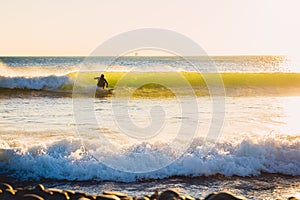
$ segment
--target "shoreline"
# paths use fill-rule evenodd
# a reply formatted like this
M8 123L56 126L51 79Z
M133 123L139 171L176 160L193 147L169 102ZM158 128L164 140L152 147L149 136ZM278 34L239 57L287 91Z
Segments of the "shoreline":
M234 176L228 177L221 175L217 175L206 177L180 177L178 176L165 179L160 179L130 182L98 181L94 180L84 181L49 180L29 181L21 181L0 175L1 182L5 182L11 184L15 188L24 189L27 191L33 191L40 183L46 188L56 188L64 191L68 191L70 190L95 196L99 195L103 191L118 191L125 194L133 199L134 196L141 197L145 195L151 195L156 190L162 192L171 188L175 188L179 191L181 195L187 195L194 198L204 199L209 195L213 193L219 193L225 191L229 192L235 196L243 196L247 199L287 199L293 196L299 197L299 193L296 186L300 184L300 176L293 176L278 174L272 174L264 173L259 176L245 177ZM290 189L294 187L294 191Z
M165 190L160 191L156 190L149 194L145 194L142 196L131 196L125 193L109 190L104 191L95 195L93 194L78 191L70 190L64 190L57 188L45 188L44 185L40 184L30 189L25 187L21 188L14 188L11 184L5 183L0 183L0 200L18 200L22 199L33 200L81 200L246 200L247 198L235 195L229 192L225 191L217 192L213 192L209 194L204 198L198 197L193 197L188 194L181 194L177 189L173 188L169 188ZM300 200L295 197L291 196L286 199L291 200ZM275 199L278 200L278 198Z
M201 181L212 180L222 180L243 179L262 179L264 178L269 179L273 177L277 177L289 179L292 178L299 178L300 181L300 175L290 175L278 173L272 173L262 172L258 175L244 176L240 176L236 175L228 176L221 174L216 174L207 176L203 175L199 176L187 176L177 175L159 179L150 178L148 179L137 179L136 181L132 181L126 182L126 181L104 180L70 180L64 179L66 180L51 179L29 180L20 180L17 178L12 177L4 175L5 174L0 174L0 180L2 180L2 182L9 182L13 184L18 183L22 183L27 184L29 183L38 184L42 182L46 183L49 182L60 182L64 183L67 182L88 183L88 182L101 183L109 182L122 183L128 184L129 183L147 183L155 181L165 181L177 179L178 180L185 180L190 181L197 180Z

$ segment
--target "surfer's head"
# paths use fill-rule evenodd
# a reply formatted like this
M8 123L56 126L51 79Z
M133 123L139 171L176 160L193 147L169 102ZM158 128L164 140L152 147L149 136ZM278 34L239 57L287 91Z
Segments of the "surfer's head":
M101 78L104 78L104 74L101 74Z

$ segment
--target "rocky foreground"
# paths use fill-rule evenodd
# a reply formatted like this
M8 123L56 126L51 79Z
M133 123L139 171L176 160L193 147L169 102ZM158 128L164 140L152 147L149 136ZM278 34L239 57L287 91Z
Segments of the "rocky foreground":
M70 190L63 190L52 188L45 189L43 185L39 184L39 185L32 189L20 188L14 188L10 185L6 183L0 183L0 200L62 200L196 200L201 198L194 198L187 195L182 195L175 189L168 189L159 193L160 192L156 191L150 195L145 195L141 197L131 197L126 194L114 191L105 191L101 194L97 195L93 195L81 192L74 191ZM246 198L236 196L227 192L211 193L206 197L202 200L242 200ZM294 197L291 197L287 200L300 200Z

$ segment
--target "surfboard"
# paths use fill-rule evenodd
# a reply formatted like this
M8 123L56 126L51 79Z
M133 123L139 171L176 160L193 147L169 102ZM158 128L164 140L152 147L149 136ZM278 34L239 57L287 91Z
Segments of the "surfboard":
M114 89L111 88L107 89L97 88L96 90L95 97L101 97L99 98L103 97L108 96L112 94Z

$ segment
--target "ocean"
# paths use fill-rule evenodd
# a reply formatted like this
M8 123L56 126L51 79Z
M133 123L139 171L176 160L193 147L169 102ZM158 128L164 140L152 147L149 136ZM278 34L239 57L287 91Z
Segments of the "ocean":
M129 57L0 57L0 179L13 181L16 185L42 183L47 187L78 190L94 194L99 193L104 190L116 190L132 195L150 194L157 189L174 188L193 197L204 197L211 192L225 190L252 199L270 199L300 196L300 127L299 123L300 83L300 73L292 62L285 56L228 56L196 57L154 57L133 56ZM111 93L96 87L97 82L94 78L103 73L108 82L108 88L113 89Z

